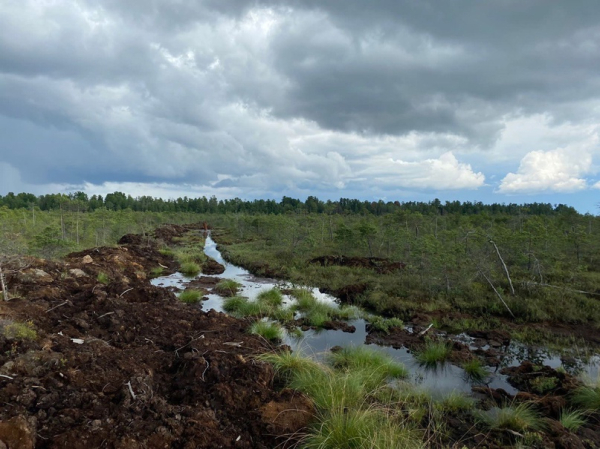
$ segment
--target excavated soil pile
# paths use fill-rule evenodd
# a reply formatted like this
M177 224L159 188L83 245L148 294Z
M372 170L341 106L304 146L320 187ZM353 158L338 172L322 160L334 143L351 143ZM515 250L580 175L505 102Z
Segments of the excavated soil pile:
M263 448L284 447L290 434L299 434L313 417L313 409L308 399L289 391L274 391L272 366L255 359L255 355L272 349L265 341L246 333L247 323L213 311L206 313L193 306L180 303L171 291L150 285L146 273L160 264L173 271L175 263L161 254L147 237L129 235L121 241L126 244L117 248L97 248L69 255L63 263L30 258L20 259L5 267L8 285L15 297L0 306L0 447L17 448L230 448ZM190 228L170 226L156 231L156 237L169 242ZM14 324L24 322L38 334L32 339L14 332Z

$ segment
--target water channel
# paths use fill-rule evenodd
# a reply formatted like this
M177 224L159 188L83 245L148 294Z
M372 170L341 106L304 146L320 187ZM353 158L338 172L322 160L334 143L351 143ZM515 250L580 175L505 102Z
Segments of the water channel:
M504 348L500 366L482 383L475 385L486 385L492 388L501 388L513 395L518 391L508 383L505 376L499 373L500 369L507 366L518 366L525 360L555 368L561 367L572 374L576 374L582 377L595 380L599 377L600 356L584 358L575 352L567 358L563 358L558 354L544 348L533 348L512 341L509 346ZM444 364L434 369L421 366L407 348L397 349L385 346L368 345L386 353L395 360L404 364L411 373L411 382L427 390L434 396L443 395L455 391L470 393L474 385L463 370L459 367L449 363ZM365 345L367 333L365 320L359 319L347 322L357 328L353 334L337 330L313 330L301 331L299 335L286 334L282 343L288 345L295 351L299 351L308 356L320 359L334 346ZM242 285L238 294L253 300L262 291L276 287L283 289L292 287L284 282L272 279L256 277L243 268L234 265L224 260L209 234L206 239L204 251L206 255L214 259L225 267L224 273L213 277L234 280ZM192 280L178 272L174 274L153 279L152 284L167 287L174 287L181 290L185 289L185 284ZM201 309L207 311L213 309L222 313L223 298L216 294L209 294L207 299L201 303ZM313 288L312 293L319 300L338 306L336 299ZM453 337L467 344L472 344L472 339L465 335ZM284 295L285 303L290 303L292 299Z

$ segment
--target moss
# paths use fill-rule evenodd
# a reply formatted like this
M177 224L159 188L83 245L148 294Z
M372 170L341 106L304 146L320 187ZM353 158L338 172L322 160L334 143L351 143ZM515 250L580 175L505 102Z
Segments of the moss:
M6 322L2 325L2 334L8 339L29 340L33 340L37 339L37 333L32 322L31 321L23 322L14 322L10 321Z

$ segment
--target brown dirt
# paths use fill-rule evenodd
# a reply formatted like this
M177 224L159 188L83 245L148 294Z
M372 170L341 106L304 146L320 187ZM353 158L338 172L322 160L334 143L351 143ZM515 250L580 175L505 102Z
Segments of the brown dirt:
M149 239L126 236L123 247L93 249L69 255L63 263L31 258L24 259L28 267L7 277L11 291L17 291L19 298L0 304L0 330L12 321L31 321L38 335L35 341L0 336L0 374L7 377L0 377L0 441L10 448L193 448L272 448L285 443L290 435L298 434L313 417L311 402L298 393L278 392L274 389L272 367L254 358L256 354L274 349L267 342L246 333L247 322L213 311L206 313L195 307L178 302L172 292L149 284L148 271L160 264L175 269L175 263L159 253ZM154 235L166 242L182 235L189 227L170 226L156 230ZM98 281L98 273L103 273L110 279L106 285Z
M405 268L406 264L399 262L393 262L387 259L374 257L352 257L327 255L315 258L309 261L309 263L316 264L323 266L339 266L363 268L371 269L380 274L388 274L396 272Z

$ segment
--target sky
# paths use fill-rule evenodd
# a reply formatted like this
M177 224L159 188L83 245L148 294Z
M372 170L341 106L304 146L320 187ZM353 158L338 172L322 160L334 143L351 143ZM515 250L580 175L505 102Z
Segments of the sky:
M539 202L570 205L585 213L599 214L600 187L600 5L597 0L446 0L298 0L294 1L254 0L1 0L0 5L0 194L25 191L36 194L83 191L91 195L121 191L134 196L148 195L166 198L209 196L246 199L317 196L321 199L358 198L362 200L407 201L453 200L507 203Z

